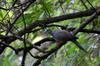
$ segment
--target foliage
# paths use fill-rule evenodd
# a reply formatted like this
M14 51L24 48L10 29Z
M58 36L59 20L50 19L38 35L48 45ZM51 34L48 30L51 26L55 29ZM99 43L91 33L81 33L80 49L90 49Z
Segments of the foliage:
M98 8L100 10L99 6L100 2L99 0L38 0L34 1L30 0L29 1L25 0L0 0L0 41L1 43L5 43L7 45L1 44L0 47L0 66L20 66L20 65L24 66L24 62L25 62L25 66L31 66L35 64L37 60L37 59L31 56L34 55L35 56L39 55L39 56L43 55L43 53L39 51L41 49L42 50L49 51L55 48L56 43L52 42L50 42L51 46L47 43L49 46L45 45L38 47L40 46L32 47L34 46L33 44L37 43L43 39L46 38L52 38L52 36L51 35L47 35L45 32L46 29L55 30L61 29L62 28L58 27L59 25L64 27L68 30L71 31L75 31L72 29L76 29L78 28L84 23L86 19L90 17L92 14L89 15L85 14L85 16L81 15L78 18L76 15L75 19L73 15L69 15L73 17L68 19L63 19L64 17L63 15L67 16L69 16L65 14L73 14L78 12L92 10L93 8L95 12ZM77 41L89 52L87 53L86 53L81 50L73 43L69 41L62 46L56 51L47 56L48 57L41 60L41 66L100 66L100 16L97 17L99 18L96 18L83 29L79 31L78 32L76 36L78 37ZM5 46L9 46L3 51L1 51L2 47L2 45ZM54 20L50 20L55 17L58 17L61 16L58 20L58 22L56 18ZM48 22L46 23L48 24L44 24L43 22ZM25 53L26 51L26 57L24 57ZM39 50L37 50L35 49L38 48L40 49ZM25 59L23 61L23 58L27 58ZM27 49L27 47L31 47ZM85 6L84 4L85 2ZM28 25L28 29L27 27Z

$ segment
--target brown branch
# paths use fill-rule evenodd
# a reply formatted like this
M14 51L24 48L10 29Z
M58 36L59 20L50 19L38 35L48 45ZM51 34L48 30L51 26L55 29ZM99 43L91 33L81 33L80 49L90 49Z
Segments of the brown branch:
M46 54L44 55L36 61L33 65L34 66L38 66L41 62L41 61L45 59L53 53L60 49L66 42L62 42L64 43L60 44L60 46L55 48L51 50Z
M22 63L21 61L21 66L25 66L25 62L27 54L27 51L25 49L23 52Z
M82 29L78 32L90 33L93 33L100 34L100 31L89 29ZM69 28L66 30L71 30L72 31L78 28Z
M50 38L45 38L39 41L32 45L38 46L47 41L56 41L54 39ZM32 46L28 46L30 47L22 48L17 49L18 53L19 52L26 49L29 51L33 48L35 47Z
M26 30L23 29L17 33L21 36L25 34L25 33L30 31L34 28L38 26L43 26L51 23L58 22L65 20L72 19L76 18L89 16L93 14L95 11L94 9L90 9L88 10L87 10L79 12L69 14L55 17L50 18L43 20L38 20L34 22L33 22L26 27ZM96 10L100 10L100 7L99 7L97 8L96 9ZM100 14L100 13L98 14L99 16Z
M9 45L2 42L0 42L0 46L3 45L10 48L14 51L15 51L16 54L17 52L17 51L14 47L10 46ZM0 49L1 51L1 47Z
M76 29L78 28L76 28L70 27L72 28L67 28L67 26L60 25L54 24L50 24L52 25L46 25L45 27L60 27L62 29L72 31ZM78 32L90 33L100 34L100 31L91 29L82 29ZM29 32L29 33L33 32L33 33L39 30L44 29L44 27L43 28L39 28Z
M94 13L87 19L81 24L79 28L75 29L74 32L73 36L74 36L82 29L88 24L92 22L98 15L99 13L100 15L100 10L96 10L98 11Z

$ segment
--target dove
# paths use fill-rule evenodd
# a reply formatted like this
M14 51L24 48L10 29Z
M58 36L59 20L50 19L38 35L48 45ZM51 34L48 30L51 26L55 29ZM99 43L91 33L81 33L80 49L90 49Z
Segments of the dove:
M66 30L53 30L53 31L49 29L46 31L48 33L55 39L57 46L61 46L59 45L63 43L62 42L72 41L77 47L85 52L87 52L80 44L77 40L79 38L75 37L72 37L72 32L70 32Z

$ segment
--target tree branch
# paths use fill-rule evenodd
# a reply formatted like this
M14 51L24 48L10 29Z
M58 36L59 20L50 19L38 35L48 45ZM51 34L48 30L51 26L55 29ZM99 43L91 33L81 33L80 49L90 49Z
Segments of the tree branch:
M38 26L43 26L51 23L58 22L65 20L72 19L76 18L89 16L93 14L95 11L94 9L89 9L89 10L78 12L65 15L54 17L43 20L38 20L34 22L33 22L26 27L26 30L23 29L17 33L21 36L27 32L31 31L32 29ZM96 10L100 10L100 7L99 7L97 8L96 9ZM100 14L100 13L98 14L99 16Z
M98 15L99 13L100 15L100 10L97 10L97 12L93 13L90 17L83 22L82 23L79 28L75 29L74 32L73 36L74 36L82 29L88 24L92 22Z

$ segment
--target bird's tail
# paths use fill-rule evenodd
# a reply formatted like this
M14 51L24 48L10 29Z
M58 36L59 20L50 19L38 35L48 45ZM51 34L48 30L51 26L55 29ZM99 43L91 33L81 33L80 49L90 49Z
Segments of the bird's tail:
M87 53L89 53L78 43L80 42L72 40L73 43L80 49Z

